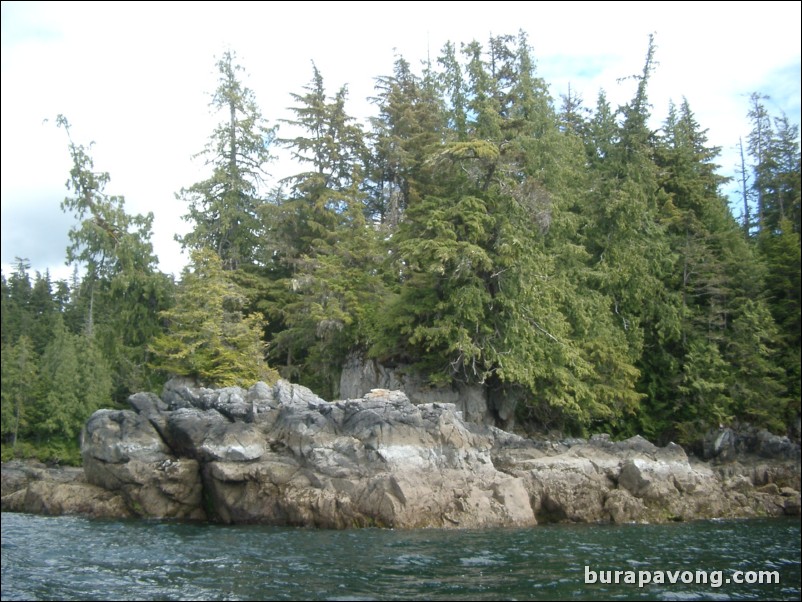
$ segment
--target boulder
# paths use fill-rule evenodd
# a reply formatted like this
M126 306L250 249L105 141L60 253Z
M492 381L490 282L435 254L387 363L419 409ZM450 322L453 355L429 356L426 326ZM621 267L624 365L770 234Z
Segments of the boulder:
M524 526L536 523L522 481L496 470L490 460L491 439L469 430L452 404L412 404L402 392L375 389L359 399L329 403L295 391L295 395L276 395L284 401L266 437L271 448L254 463L215 461L205 464L203 478L219 520L226 522L258 522L339 528L364 525L378 525L397 528L434 527Z
M493 403L488 398L489 391L483 385L469 385L457 382L440 386L432 386L424 376L408 365L385 366L374 360L365 359L353 353L346 359L341 374L339 392L342 398L360 398L374 389L393 390L401 391L415 404L438 403L451 403L461 412L466 421L478 424L495 425L496 421L493 410ZM502 406L506 418L511 419L515 402L499 396L498 404Z
M434 527L526 526L537 523L522 479L496 470L489 455L495 441L493 430L471 429L453 403L414 404L401 392L376 388L357 399L327 402L305 388L282 380L271 387L261 382L247 391L234 387L214 391L183 379L169 382L161 398L147 394L133 395L129 401L134 411L99 411L87 422L82 450L88 482L120 494L133 514L158 517L209 518L223 522L255 522L340 528L358 525L379 525L391 527Z

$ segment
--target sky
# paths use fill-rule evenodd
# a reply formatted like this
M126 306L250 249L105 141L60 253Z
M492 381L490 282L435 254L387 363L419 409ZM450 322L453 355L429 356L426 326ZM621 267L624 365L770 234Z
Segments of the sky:
M210 113L209 99L217 84L216 59L229 49L235 51L264 117L272 124L291 117L292 93L301 93L312 77L312 60L320 71L329 94L348 85L350 114L364 120L376 112L367 99L374 94L375 77L389 74L399 53L415 67L428 56L435 60L447 40L459 44L523 30L528 34L538 70L556 101L570 89L592 108L601 89L615 108L633 97L635 82L622 78L642 72L650 33L655 35L657 65L648 90L656 129L665 118L670 101L680 104L685 97L712 144L722 147L721 174L733 175L738 164L737 143L748 134L749 94L767 94L766 107L773 116L784 112L793 123L800 124L800 2L469 2L2 2L2 128L1 226L3 274L10 275L16 257L27 258L35 271L49 269L53 278L68 278L72 269L65 265L68 232L76 219L60 210L71 165L65 131L54 125L57 114L68 117L74 142L89 145L97 169L111 174L107 193L125 196L128 214L154 212L153 241L162 271L179 275L187 259L173 238L191 227L182 218L188 207L174 193L207 177L201 160L191 158L205 146L218 117ZM295 171L283 150L270 168L273 183Z

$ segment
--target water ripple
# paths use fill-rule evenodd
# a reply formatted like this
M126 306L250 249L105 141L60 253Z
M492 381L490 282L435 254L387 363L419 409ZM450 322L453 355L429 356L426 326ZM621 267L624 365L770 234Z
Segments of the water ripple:
M397 531L387 530L331 531L253 526L228 526L147 521L94 521L73 517L48 517L2 513L2 600L133 600L137 599L166 600L305 600L479 600L644 599L681 600L766 599L791 600L800 598L800 525L798 520L718 521L667 525L577 526L547 526L520 530L506 529L479 531ZM719 588L695 584L639 586L629 584L585 583L586 570L720 570L726 573L736 570L779 571L780 585L723 585Z

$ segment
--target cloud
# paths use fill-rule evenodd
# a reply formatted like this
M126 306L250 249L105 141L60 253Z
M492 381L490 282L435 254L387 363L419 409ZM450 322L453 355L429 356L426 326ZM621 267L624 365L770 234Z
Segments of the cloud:
M3 263L11 264L14 257L31 259L33 269L42 272L51 268L56 278L65 278L69 271L64 265L66 250L69 243L68 233L73 221L58 209L59 201L54 201L60 191L42 196L27 192L15 197L14 203L5 203L2 208L2 222L3 226L2 245ZM7 276L9 272L4 265L4 272Z
M499 2L461 6L452 2L228 2L2 3L2 37L2 261L4 266L26 252L35 265L46 265L65 238L70 217L58 215L70 166L65 137L51 122L61 112L71 120L75 141L92 146L97 168L111 173L110 193L125 195L129 212L155 212L154 242L164 270L178 274L185 259L172 238L189 227L180 217L187 211L174 193L206 176L202 164L190 158L204 147L217 118L209 114L209 95L216 86L215 58L229 47L237 52L264 115L272 124L291 117L292 93L301 93L312 76L311 60L317 63L330 94L347 84L350 113L365 120L376 110L367 98L374 95L375 77L391 73L395 57L401 53L416 69L426 58L435 61L445 42L486 41L490 35L528 33L539 75L545 79L557 103L569 85L591 107L603 87L614 107L628 101L635 91L632 80L618 83L616 79L641 72L650 33L656 34L658 64L649 89L656 128L665 117L669 101L687 97L702 127L709 128L710 142L731 150L747 129L748 94L754 90L770 94L778 109L799 121L800 2L731 3L725 6L717 2ZM286 160L271 169L276 177L288 175ZM721 163L729 171L735 166L734 158L723 157ZM20 203L39 208L40 213L17 207Z

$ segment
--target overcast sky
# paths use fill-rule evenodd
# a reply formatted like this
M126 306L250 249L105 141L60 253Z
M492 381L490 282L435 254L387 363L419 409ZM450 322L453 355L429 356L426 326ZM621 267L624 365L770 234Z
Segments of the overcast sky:
M128 213L155 212L154 243L163 270L178 275L185 261L173 236L187 231L186 206L175 198L175 192L205 177L201 164L190 157L202 149L217 119L209 114L209 96L216 86L215 60L227 49L235 50L264 115L273 124L290 116L291 93L299 93L312 77L311 61L315 60L330 94L348 84L351 114L365 119L374 109L365 99L374 94L375 77L390 74L396 53L402 54L414 67L429 54L435 60L445 42L486 41L489 36L527 31L539 71L556 99L571 86L592 107L601 88L615 107L633 97L634 83L617 79L641 72L650 32L656 35L658 65L648 91L657 128L664 118L671 98L678 104L685 96L714 144L723 146L722 173L734 174L738 138L747 134L748 95L755 90L771 97L765 104L772 114L786 113L793 123L800 122L800 2L224 2L132 2L2 2L2 8L2 266L7 277L15 256L29 258L34 270L50 269L54 277L67 277L71 270L64 267L67 233L74 219L60 211L70 167L65 133L54 125L59 113L69 118L76 143L92 142L96 168L111 173L109 193L124 195ZM283 161L271 170L278 177L293 172Z

